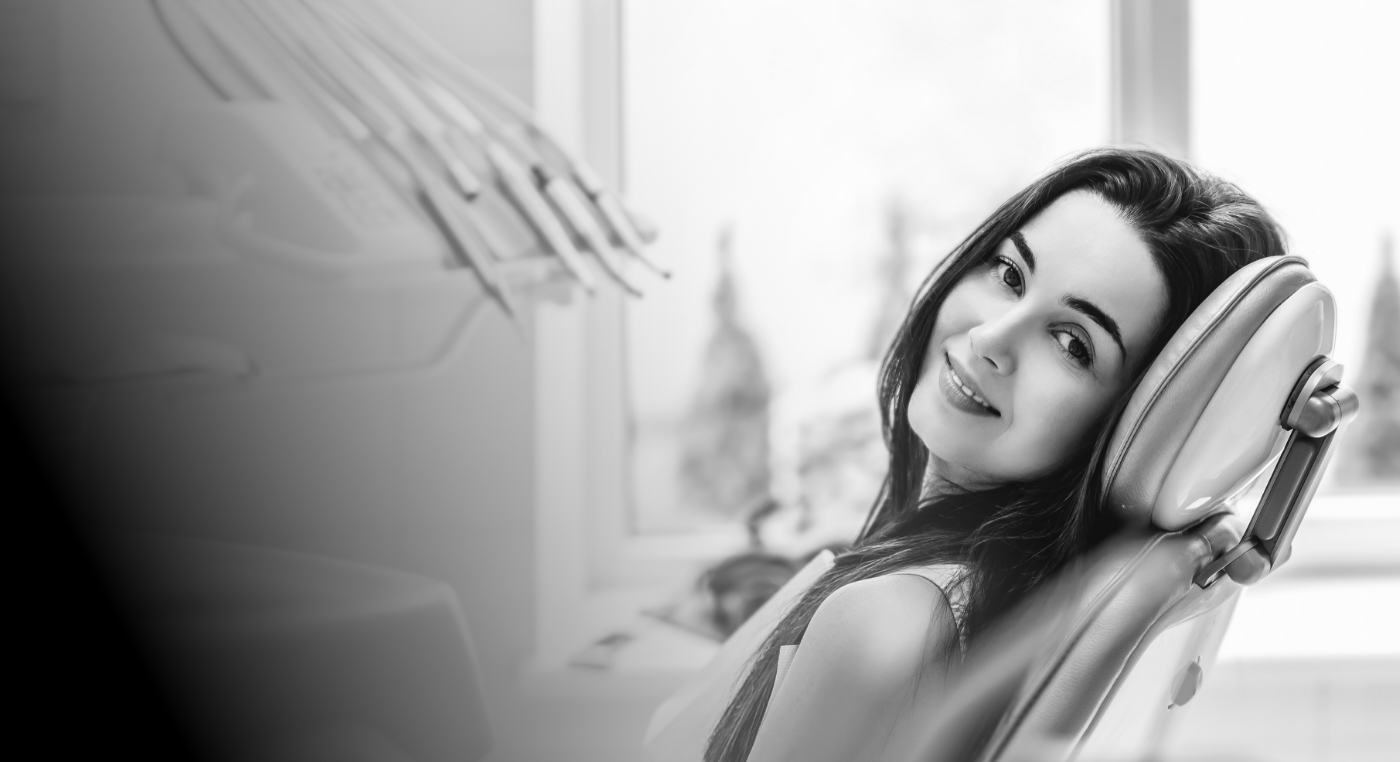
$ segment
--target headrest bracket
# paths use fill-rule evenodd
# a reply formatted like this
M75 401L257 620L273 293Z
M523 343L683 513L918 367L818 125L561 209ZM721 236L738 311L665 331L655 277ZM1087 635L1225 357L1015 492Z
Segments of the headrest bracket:
M1326 357L1318 357L1302 375L1284 409L1281 422L1290 435L1242 541L1200 571L1193 582L1201 588L1209 588L1226 572L1245 584L1254 582L1286 561L1291 552L1291 544L1329 461L1334 440L1359 409L1359 400L1351 389L1341 384L1342 366ZM1259 561L1263 567L1262 575L1256 572ZM1256 556L1247 563L1246 556L1251 553Z
M1312 401L1313 394L1320 388L1334 386L1341 382L1344 367L1324 355L1313 360L1301 376L1280 417L1281 426L1286 430L1298 429L1300 419L1308 403Z

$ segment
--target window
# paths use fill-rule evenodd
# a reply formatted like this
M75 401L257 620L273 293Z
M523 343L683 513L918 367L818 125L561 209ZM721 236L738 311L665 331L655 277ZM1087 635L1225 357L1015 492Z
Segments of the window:
M1400 52L1392 41L1400 22L1400 10L1392 5L1352 1L1334 4L1322 15L1311 4L1228 0L1193 5L1191 123L1194 156L1205 166L1239 183L1269 208L1289 234L1292 251L1303 256L1337 298L1339 331L1335 357L1347 367L1346 380L1361 395L1362 412L1348 432L1323 489L1359 492L1400 491L1400 338L1397 334L1395 235L1400 234L1400 192L1393 179L1400 175L1400 145L1393 105L1400 88ZM1377 299L1391 299L1388 319L1384 310L1373 320Z

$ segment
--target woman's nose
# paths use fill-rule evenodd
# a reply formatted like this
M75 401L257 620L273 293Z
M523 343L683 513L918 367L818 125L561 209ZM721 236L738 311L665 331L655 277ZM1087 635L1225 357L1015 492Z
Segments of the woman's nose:
M994 314L986 315L980 324L970 329L968 334L974 361L982 361L996 373L1007 376L1015 371L1018 339L1024 328L1025 317L1018 309L1012 308Z

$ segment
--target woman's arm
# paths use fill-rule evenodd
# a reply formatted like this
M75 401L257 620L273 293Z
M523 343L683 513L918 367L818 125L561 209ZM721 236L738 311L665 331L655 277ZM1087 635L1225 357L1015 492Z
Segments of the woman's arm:
M773 695L747 762L799 761L804 762L845 762L881 759L896 725L907 716L915 698L942 691L946 664L937 661L957 646L951 610L942 592L931 582L915 575L897 574L851 583L832 594L816 611L784 679Z

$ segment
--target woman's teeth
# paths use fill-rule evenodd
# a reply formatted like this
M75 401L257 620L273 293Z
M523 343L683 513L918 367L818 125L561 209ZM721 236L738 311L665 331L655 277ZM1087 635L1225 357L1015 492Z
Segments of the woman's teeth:
M951 378L954 382L964 394L986 408L991 411L996 412L995 408L979 395L959 376L951 363L948 363L948 370Z

